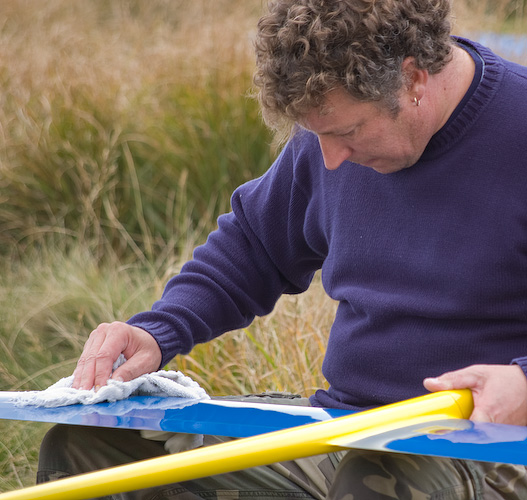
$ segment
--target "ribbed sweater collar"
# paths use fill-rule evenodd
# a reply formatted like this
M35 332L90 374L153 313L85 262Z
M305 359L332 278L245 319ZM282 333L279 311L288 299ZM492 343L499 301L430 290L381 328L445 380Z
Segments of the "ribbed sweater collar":
M503 61L495 55L491 50L475 42L462 38L456 37L455 39L460 45L470 47L480 55L484 62L483 73L481 80L469 99L460 103L461 109L456 109L454 113L456 117L448 122L431 138L420 160L431 160L441 155L460 141L470 129L498 91L499 85L504 73Z

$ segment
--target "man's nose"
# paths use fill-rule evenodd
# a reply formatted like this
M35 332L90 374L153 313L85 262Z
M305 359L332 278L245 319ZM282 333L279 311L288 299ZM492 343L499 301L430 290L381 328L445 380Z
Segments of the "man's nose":
M341 164L352 156L353 150L347 145L342 143L342 140L337 137L331 137L327 136L323 137L318 137L324 161L325 168L329 170L336 170Z

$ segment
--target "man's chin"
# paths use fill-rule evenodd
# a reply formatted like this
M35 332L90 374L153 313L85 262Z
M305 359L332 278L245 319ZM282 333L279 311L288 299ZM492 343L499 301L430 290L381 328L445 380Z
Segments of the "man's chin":
M373 160L369 160L363 163L356 162L367 168L369 168L379 173L384 174L388 174L395 173L410 167L412 165L402 164L395 164L390 162L386 162L382 160L375 159Z

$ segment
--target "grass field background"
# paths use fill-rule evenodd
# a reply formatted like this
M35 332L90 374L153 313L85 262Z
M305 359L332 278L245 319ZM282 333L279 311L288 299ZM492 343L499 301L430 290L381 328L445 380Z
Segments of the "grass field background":
M100 322L126 319L136 312L147 309L160 294L166 282L214 227L217 215L229 209L229 195L237 185L266 171L275 155L270 134L262 124L256 103L250 97L253 62L251 39L264 4L261 0L46 0L3 0L0 4L0 366L0 390L42 390L58 379L71 373L88 333ZM281 299L274 312L242 331L233 332L176 360L170 366L193 376L212 394L231 394L280 389L305 394L325 385L320 369L335 306L323 293L318 278L306 294ZM47 425L0 421L0 492L33 484L39 443ZM456 33L465 34L484 31L525 33L525 1L456 2Z

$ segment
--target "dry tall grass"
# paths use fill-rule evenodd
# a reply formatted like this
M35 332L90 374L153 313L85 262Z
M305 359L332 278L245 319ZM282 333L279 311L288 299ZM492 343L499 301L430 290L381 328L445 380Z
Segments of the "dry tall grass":
M0 292L2 324L0 328L0 383L3 390L41 389L71 372L88 332L103 320L123 319L147 307L158 297L168 276L174 273L214 224L215 213L226 204L232 185L259 174L270 163L269 136L260 122L254 105L245 100L253 65L250 36L262 5L259 1L118 1L51 0L35 9L32 1L12 0L0 4L0 79L3 89L0 100ZM317 304L299 320L300 298L286 298L276 312L243 332L236 332L199 349L173 364L198 378L211 393L222 394L279 389L308 393L321 384L319 367L333 306L316 287L308 296ZM47 425L2 422L0 428L14 430L0 437L0 492L33 483L38 444ZM170 229L159 236L151 229L154 222ZM284 335L295 347L283 350ZM159 198L162 203L154 218L151 213ZM124 226L127 218L138 221L136 225ZM175 186L158 194L163 185Z
M527 25L527 2L524 0L465 0L453 2L453 7L457 22L459 33L468 32L487 31L525 33Z
M35 7L32 1L8 0L0 5L3 22L0 39L0 79L3 91L0 97L0 253L22 251L49 236L83 240L102 256L108 243L117 251L140 259L142 250L152 257L170 238L175 245L184 240L187 221L197 222L227 209L229 192L238 184L265 170L270 160L269 137L259 118L256 103L246 97L253 69L250 35L260 3L253 1L138 1L94 2L52 0Z

